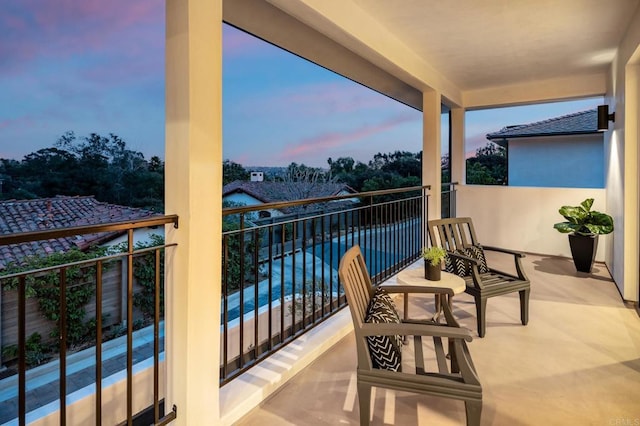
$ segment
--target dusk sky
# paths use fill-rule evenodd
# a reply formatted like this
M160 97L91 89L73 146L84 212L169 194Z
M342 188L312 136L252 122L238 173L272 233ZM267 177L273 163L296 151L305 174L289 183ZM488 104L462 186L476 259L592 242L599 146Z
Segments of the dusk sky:
M79 138L94 132L106 136L111 132L124 139L130 149L141 151L148 160L153 154L164 158L164 2L156 0L1 0L0 8L0 158L20 159L26 154L52 146L61 135L72 129ZM224 46L223 91L223 157L247 166L285 166L293 162L327 168L327 159L348 156L367 163L375 153L402 150L417 152L421 149L422 113L233 28L225 25L223 35ZM507 125L527 123L596 107L602 100L592 99L576 102L469 112L466 118L467 153L486 143L485 135Z

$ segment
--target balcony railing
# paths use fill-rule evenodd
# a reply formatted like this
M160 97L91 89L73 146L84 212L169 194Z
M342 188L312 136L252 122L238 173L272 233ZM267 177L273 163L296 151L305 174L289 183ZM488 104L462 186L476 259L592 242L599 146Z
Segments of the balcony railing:
M72 236L120 231L126 233L127 237L123 252L100 255L99 257L29 270L21 270L0 276L1 301L4 308L0 318L2 325L3 364L7 364L16 373L2 379L10 393L15 389L16 396L0 402L0 423L17 419L19 425L26 425L28 413L58 400L57 415L61 425L67 424L70 395L81 387L94 387L95 405L86 410L95 416L95 424L114 424L115 411L121 411L122 403L114 410L113 401L103 397L108 381L106 376L113 367L107 368L106 359L114 351L124 352L126 359L114 368L126 371L126 411L117 421L125 419L123 424L132 424L136 414L145 409L152 411L154 424L165 424L176 418L175 408L164 416L160 386L163 335L162 324L163 259L166 248L175 246L156 242L144 248L134 243L134 231L143 228L152 228L171 223L177 227L178 216L162 216L142 220L5 235L0 236L0 247ZM134 324L152 329L152 348L153 372L151 381L143 382L137 380L134 388L134 354L138 358L138 346L134 346ZM55 381L47 384L49 389L57 383L57 392L42 392L37 383L43 380L36 370L45 371L52 366L58 370ZM134 401L134 389L138 400L141 393L153 396L141 409ZM92 353L82 366L72 365L70 360L79 358L82 352ZM42 320L40 311L46 308L53 311L49 320ZM136 297L146 291L146 307L136 302ZM29 370L30 365L42 362L47 357L53 361ZM83 316L85 312L94 316L93 320L78 319L75 314ZM78 323L86 333L78 339ZM108 341L114 334L123 335L118 340ZM93 372L84 368L93 363ZM111 407L103 412L103 403ZM7 309L8 305L14 305L16 309ZM146 321L134 320L143 316ZM83 351L75 351L81 344ZM111 390L107 398L113 398ZM140 269L147 271L141 276Z
M456 217L456 185L458 185L458 182L448 182L442 183L441 198L441 218L447 218Z
M382 282L419 258L425 241L424 235L429 186L415 187L259 205L223 209L223 263L221 321L221 385L225 384L260 361L340 310L347 303L337 276L338 263L342 255L351 245L360 244L374 284Z

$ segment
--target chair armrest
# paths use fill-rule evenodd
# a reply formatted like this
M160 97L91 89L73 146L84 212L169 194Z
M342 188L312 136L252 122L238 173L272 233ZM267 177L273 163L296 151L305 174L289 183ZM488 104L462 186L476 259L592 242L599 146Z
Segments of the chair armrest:
M385 284L377 287L383 289L388 293L404 293L402 294L422 293L439 294L452 296L455 294L451 288L444 288L425 286L416 286Z
M480 263L477 259L460 254L459 253L447 252L447 255L451 257L461 259L468 262L472 265L478 266Z
M441 325L409 324L407 323L364 323L360 331L363 336L390 336L394 335L433 336L462 339L471 342L473 338L470 330L463 328L452 327Z
M521 259L525 257L524 253L513 250L506 249L488 246L483 246L483 249L513 255L514 263L516 271L516 275L511 274L491 269L494 272L500 273L504 275L508 275L521 280L528 281L528 279L524 271L522 264Z
M485 250L493 251L498 252L509 254L522 258L526 257L527 256L523 253L518 251L507 249L497 247L489 246L484 246L484 245L481 247Z

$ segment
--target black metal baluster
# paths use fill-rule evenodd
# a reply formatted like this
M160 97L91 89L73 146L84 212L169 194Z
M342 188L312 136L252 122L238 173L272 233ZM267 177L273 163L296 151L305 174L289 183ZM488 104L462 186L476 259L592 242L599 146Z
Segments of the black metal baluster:
M159 351L160 353L159 342L160 338L159 333L159 329L161 305L160 301L161 297L160 289L161 285L161 254L160 249L155 249L155 272L154 277L155 279L154 288L154 354L153 358L154 368L153 375L154 373L154 420L157 425L160 418L159 389Z
M60 332L59 377L60 423L62 425L66 425L66 359L67 333L67 313L66 294L67 290L66 273L66 267L62 267L60 270L60 300L59 298L60 308L59 330Z
M133 423L133 252L134 250L133 229L129 229L127 233L128 252L127 257L127 358L127 424L131 426Z
M302 248L301 246L302 254L302 293L301 298L302 302L301 315L302 319L301 328L304 329L306 324L305 319L307 310L306 289L307 274L306 265L306 253L307 231L307 220L303 218L302 225Z
M239 238L240 256L239 263L240 271L239 294L239 355L238 366L241 370L244 365L244 294L245 272L245 244L244 240L245 236L244 212L240 216L240 229L238 233Z
M316 321L316 304L317 300L316 295L316 259L316 234L317 236L316 227L316 218L314 217L311 222L312 226L312 257L313 261L312 268L312 296L311 307L312 315L311 319L313 325ZM321 298L322 301L322 295Z
M229 264L229 235L223 235L223 253L222 286L223 308L223 356L222 377L223 381L227 379L229 374L228 367L229 360L228 359L228 342L229 338L228 336L229 308L228 303L229 291L228 286L229 276L228 272Z
M321 278L322 280L321 284L322 290L322 311L321 311L323 318L325 315L325 302L324 295L326 290L325 261L325 231L326 233L325 226L325 221L328 215L323 215L321 219L321 240L322 254L321 252L322 264ZM329 313L329 307L326 312ZM329 275L332 275L331 271Z
M268 349L270 352L273 348L273 343L272 339L273 335L273 288L272 289L273 283L273 225L271 225L267 228L268 230L268 299L268 307L269 311L268 316Z
M333 312L333 231L331 223L333 222L333 218L334 214L332 212L329 216L329 265L331 265L331 276L329 279L329 313Z
M284 344L285 336L284 338L285 328L285 311L285 270L286 230L286 226L284 222L281 226L281 270L280 274L281 278L280 283L280 345Z
M24 426L26 423L26 282L25 275L20 275L18 281L18 368L18 379L19 385L18 394L18 409L19 425Z
M96 426L102 425L101 417L102 399L102 300L103 276L102 278L103 269L102 261L98 260L96 264L96 299L95 303L96 317L96 335L95 358L95 370L96 400L95 406Z
M254 250L253 262L254 264L254 337L253 359L256 360L259 355L259 249L260 247L258 233L258 229L254 228L253 234Z
M295 301L296 297L296 287L297 283L296 276L296 249L297 227L297 223L293 221L292 234L292 272L291 276L292 278L291 301L291 305L292 329L291 338L295 337L296 331L296 305Z

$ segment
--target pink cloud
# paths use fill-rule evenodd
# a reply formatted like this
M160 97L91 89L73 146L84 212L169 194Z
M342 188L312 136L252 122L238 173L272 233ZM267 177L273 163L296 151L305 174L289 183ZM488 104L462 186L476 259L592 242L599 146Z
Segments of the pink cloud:
M0 41L0 69L3 74L21 72L32 62L49 58L73 58L86 53L102 54L103 56L130 51L131 55L144 53L140 45L149 46L149 40L161 50L164 45L164 8L161 2L150 0L143 1L113 0L106 2L99 0L58 0L54 1L40 0L25 0L18 2L0 2L0 26L5 32ZM118 38L129 41L123 45L114 44L113 39ZM142 37L145 43L140 43Z
M304 155L329 150L337 146L341 146L354 143L375 134L385 132L402 124L408 122L412 121L416 118L410 114L403 114L390 119L381 123L373 125L366 125L349 132L334 133L336 132L327 133L314 137L305 139L295 144L288 146L280 156L280 159L288 161L294 161Z
M378 93L350 81L345 80L337 82L321 82L313 84L300 85L293 83L285 88L277 88L264 94L258 93L253 96L244 98L241 102L235 102L234 105L239 115L245 114L249 111L259 111L278 120L282 117L287 117L292 120L303 120L311 117L314 121L320 119L339 120L350 120L357 114L378 115L399 114L412 109Z
M472 135L466 137L465 141L465 145L466 157L467 158L475 156L476 150L484 146L491 141L486 139L486 134L476 134Z
M240 30L238 30L231 26L225 25L223 28L223 41L225 56L236 56L245 55L249 53L253 54L260 51L264 52L264 42L257 38Z
M35 126L36 122L33 117L29 115L13 118L0 121L0 129L18 128L25 127L29 128Z
M385 108L396 102L369 89L346 80L342 82L322 83L298 87L294 93L289 93L271 100L273 102L288 106L291 110L312 116L325 115L336 113L346 113L381 107Z

